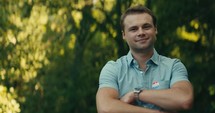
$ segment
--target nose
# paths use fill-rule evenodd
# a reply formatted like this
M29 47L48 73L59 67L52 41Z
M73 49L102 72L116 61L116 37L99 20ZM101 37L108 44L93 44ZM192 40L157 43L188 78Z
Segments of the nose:
M138 36L144 36L145 34L144 29L142 29L141 26L138 30Z

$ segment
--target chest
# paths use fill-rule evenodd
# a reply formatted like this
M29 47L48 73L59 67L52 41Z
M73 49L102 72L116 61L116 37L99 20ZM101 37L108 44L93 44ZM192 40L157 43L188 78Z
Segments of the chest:
M143 71L139 69L134 67L130 67L126 69L125 68L123 72L122 70L118 79L118 84L120 91L119 91L121 96L122 96L128 92L131 91L133 91L134 88L154 89L158 90L161 89L166 89L170 88L171 72L171 70L167 68L160 68L159 66L156 66L152 67L146 67L148 68L144 71Z

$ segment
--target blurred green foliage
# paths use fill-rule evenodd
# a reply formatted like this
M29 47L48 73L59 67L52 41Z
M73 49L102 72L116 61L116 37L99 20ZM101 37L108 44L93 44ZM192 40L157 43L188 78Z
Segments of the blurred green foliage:
M153 10L157 16L158 20L158 32L156 48L160 54L172 57L179 57L188 69L190 79L195 89L195 99L193 109L183 112L196 113L211 113L215 112L215 82L214 69L215 61L214 57L215 49L215 2L208 0L182 0L178 1L174 0L80 0L0 0L0 74L0 113L92 113L96 113L95 96L98 86L98 78L101 69L108 60L115 59L127 53L128 47L121 37L120 22L120 16L123 11L131 5L139 3L144 4Z

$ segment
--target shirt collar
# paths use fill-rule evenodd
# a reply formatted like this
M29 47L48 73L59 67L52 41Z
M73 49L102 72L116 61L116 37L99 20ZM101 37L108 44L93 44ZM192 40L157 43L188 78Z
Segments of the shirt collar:
M159 65L159 57L160 57L156 50L154 48L154 51L153 56L146 62L148 63L152 62L157 65ZM129 51L127 55L128 64L131 65L133 63L134 59L131 53L131 51Z
M150 59L154 64L159 65L159 57L160 57L156 50L154 48L154 53L152 57Z
M127 55L128 64L131 65L131 63L132 63L134 59L131 53L131 51L129 51Z

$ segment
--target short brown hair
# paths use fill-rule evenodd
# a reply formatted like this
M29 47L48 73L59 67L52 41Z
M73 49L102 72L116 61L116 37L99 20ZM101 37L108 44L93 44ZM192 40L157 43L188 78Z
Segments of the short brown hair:
M121 16L120 23L122 32L123 30L124 32L124 19L125 19L127 15L133 14L137 14L146 13L150 15L152 17L154 26L157 26L157 20L155 16L151 10L146 7L145 7L142 5L136 5L138 6L134 6L127 9Z

